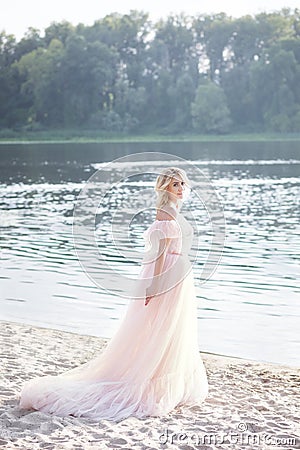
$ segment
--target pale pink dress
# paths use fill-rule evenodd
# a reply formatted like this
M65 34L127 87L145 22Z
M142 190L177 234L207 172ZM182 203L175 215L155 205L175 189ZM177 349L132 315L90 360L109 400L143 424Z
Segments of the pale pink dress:
M178 405L192 406L201 404L208 395L208 383L205 367L199 353L197 333L197 307L192 267L188 255L192 242L193 228L180 212L174 221L154 221L144 234L145 242L145 254L139 278L151 280L155 263L153 256L157 252L159 240L163 235L172 238L165 261L164 274L161 278L161 285L165 292L151 299L147 307L142 299L132 298L117 331L101 354L87 363L56 376L46 376L33 379L26 383L21 392L20 407L27 409L31 408L61 416L71 415L118 421L130 416L141 418L149 416L160 416L168 414ZM145 283L137 281L137 291Z

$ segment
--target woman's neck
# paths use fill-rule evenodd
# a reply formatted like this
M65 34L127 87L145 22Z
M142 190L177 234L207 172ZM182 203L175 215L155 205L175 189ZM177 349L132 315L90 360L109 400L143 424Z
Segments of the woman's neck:
M176 200L169 200L169 202L168 202L170 206L174 208L175 210L179 212L181 207L181 203L179 199L174 199Z

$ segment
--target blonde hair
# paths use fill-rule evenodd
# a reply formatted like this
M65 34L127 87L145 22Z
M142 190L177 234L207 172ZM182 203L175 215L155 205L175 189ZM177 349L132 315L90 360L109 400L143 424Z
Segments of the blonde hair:
M187 176L185 170L174 167L170 167L163 170L157 178L156 180L155 189L158 197L156 203L156 209L160 209L169 202L169 195L167 189L173 177L181 178L188 186L190 183Z

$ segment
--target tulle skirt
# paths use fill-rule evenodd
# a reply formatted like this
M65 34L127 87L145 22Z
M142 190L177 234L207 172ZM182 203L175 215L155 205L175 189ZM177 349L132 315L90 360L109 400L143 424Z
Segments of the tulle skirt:
M149 416L162 416L170 412L177 406L186 405L190 406L202 404L208 394L208 382L205 368L198 349L197 326L197 312L193 272L192 268L173 288L151 299L148 305L144 306L144 300L135 298L131 300L116 332L100 355L80 366L55 376L44 376L30 380L23 387L20 397L20 407L26 409L30 408L62 416L70 415L118 421L130 416L141 418ZM184 256L168 254L165 261L165 269L172 266L175 258L182 258L182 271L188 263ZM153 276L154 263L143 265L140 275L141 279ZM169 276L174 275L170 269Z

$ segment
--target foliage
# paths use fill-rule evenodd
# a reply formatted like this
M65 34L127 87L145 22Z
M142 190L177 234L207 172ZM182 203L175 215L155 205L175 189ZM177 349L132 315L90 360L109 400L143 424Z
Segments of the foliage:
M188 132L227 134L231 130L237 131L295 133L300 131L300 11L285 8L280 11L233 18L223 13L190 17L184 14L172 15L155 23L150 22L147 12L133 11L124 15L113 13L89 25L79 24L75 26L68 22L52 23L43 32L31 27L19 42L3 30L0 34L0 130L78 129L88 129L101 132L139 133L144 131L177 134Z
M226 98L223 89L212 82L199 86L196 93L195 101L191 105L193 121L193 125L196 131L203 133L211 133L220 134L228 132L230 129L231 124L230 113L226 103Z

